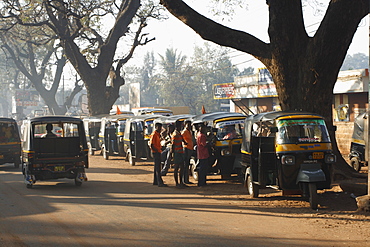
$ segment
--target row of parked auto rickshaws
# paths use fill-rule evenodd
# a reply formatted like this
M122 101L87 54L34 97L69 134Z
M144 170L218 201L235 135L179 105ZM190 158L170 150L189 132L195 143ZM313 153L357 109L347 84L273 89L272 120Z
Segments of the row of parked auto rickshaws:
M156 122L160 122L165 127L178 121L191 120L195 129L200 124L206 124L210 153L209 172L219 174L226 179L233 174L238 174L253 197L258 197L260 189L267 187L274 187L282 190L286 194L300 193L309 200L312 208L318 208L317 189L330 188L330 179L329 166L337 160L331 149L331 143L324 119L320 115L304 112L271 112L248 116L238 113L215 112L195 116L191 115L184 115L164 116L157 114L149 114L138 116L125 114L106 116L89 117L82 119L67 117L42 117L24 121L23 134L22 170L28 187L32 187L34 181L61 177L74 178L76 185L80 185L86 178L84 169L88 167L88 152L92 155L98 151L107 159L114 154L124 157L133 165L140 159L152 159L148 141ZM191 174L197 180L197 162L195 151L191 161ZM54 138L44 138L48 123L52 123Z

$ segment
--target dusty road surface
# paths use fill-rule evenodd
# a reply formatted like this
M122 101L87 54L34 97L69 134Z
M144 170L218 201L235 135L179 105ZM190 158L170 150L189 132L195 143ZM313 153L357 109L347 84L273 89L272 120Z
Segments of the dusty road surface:
M319 191L320 208L316 211L309 209L309 204L298 197L282 197L280 192L264 189L260 198L254 199L246 195L241 184L235 181L220 181L217 176L212 177L207 188L199 188L194 185L184 189L175 188L171 172L163 179L170 187L163 188L152 185L152 163L138 161L136 166L131 166L120 157L112 157L107 162L100 156L92 156L87 174L89 180L80 187L75 187L73 180L59 180L44 182L37 182L32 189L27 189L20 171L7 164L0 167L0 246L238 246L370 246L370 215L357 214L355 200L335 187L328 191Z

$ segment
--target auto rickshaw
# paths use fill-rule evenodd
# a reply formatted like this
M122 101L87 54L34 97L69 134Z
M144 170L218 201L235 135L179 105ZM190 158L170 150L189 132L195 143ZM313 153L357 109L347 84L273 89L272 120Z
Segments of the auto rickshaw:
M133 116L131 115L119 114L121 115L112 115L106 116L101 118L101 125L99 133L99 145L103 156L105 160L109 160L109 156L126 156L124 148L124 138L123 138L126 126L126 121Z
M240 151L242 140L242 134L244 126L244 120L247 116L241 113L229 112L215 112L198 115L191 119L196 131L198 128L198 124L202 123L206 125L208 130L207 133L207 140L211 147L209 150L210 156L208 164L209 164L208 174L214 174L221 175L221 179L230 179L232 174L240 174L241 167L240 163L241 156ZM198 162L196 156L191 158L191 168L193 179L198 180L197 166Z
M350 160L350 166L355 170L359 172L362 166L367 166L369 157L368 156L368 145L369 139L368 135L369 131L368 118L368 112L365 112L356 117L354 121L354 128L351 142L349 158Z
M0 164L13 163L15 168L19 168L21 161L20 159L21 155L21 143L18 126L15 120L11 118L0 118Z
M101 118L107 115L103 115L101 116L92 116L83 118L84 128L86 133L87 144L89 149L89 153L90 155L94 155L96 151L100 151L101 150L101 146L99 143L99 134L101 127Z
M304 198L309 199L310 205L312 209L317 209L318 205L317 189L323 189L330 188L330 179L329 166L336 162L336 157L333 153L330 139L324 119L317 114L305 112L285 111L278 112L269 112L248 116L245 120L242 150L242 161L244 177L244 184L248 189L249 194L253 197L258 197L260 188L273 187L282 190L285 195L301 194Z
M88 150L83 122L80 118L61 116L45 116L29 119L24 121L24 127L22 137L22 170L27 188L32 188L33 184L38 180L45 180L65 178L74 179L75 186L81 186L82 182L87 180L84 168L88 168Z
M123 139L124 143L123 147L125 156L127 161L128 160L130 165L135 166L136 160L141 159L147 160L153 158L150 149L149 145L150 135L154 130L154 120L162 115L143 115L141 116L136 116L131 118L127 120Z

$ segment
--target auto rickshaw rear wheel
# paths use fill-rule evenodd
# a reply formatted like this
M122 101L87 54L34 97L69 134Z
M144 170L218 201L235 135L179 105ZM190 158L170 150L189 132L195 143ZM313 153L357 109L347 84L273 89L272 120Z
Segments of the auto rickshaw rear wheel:
M359 157L352 157L350 160L350 164L353 169L357 171L360 171L361 167L361 164L358 158Z
M82 184L82 182L75 179L75 185L77 186L81 186Z
M258 198L259 194L259 186L257 184L253 183L252 177L251 174L246 174L246 187L247 185L249 195L250 195L254 198Z
M309 195L309 201L311 209L312 209L316 210L318 207L318 199L317 188L316 183L308 183Z
M32 188L32 184L26 184L26 186L29 190L30 189Z

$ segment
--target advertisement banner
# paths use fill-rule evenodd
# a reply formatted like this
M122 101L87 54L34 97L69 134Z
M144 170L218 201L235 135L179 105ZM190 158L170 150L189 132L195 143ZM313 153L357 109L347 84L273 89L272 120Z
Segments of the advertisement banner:
M235 94L235 87L234 83L224 83L222 84L215 84L214 87L214 99L229 99L234 98Z
M27 90L17 89L15 93L16 106L38 106L40 99L39 93L35 90Z

